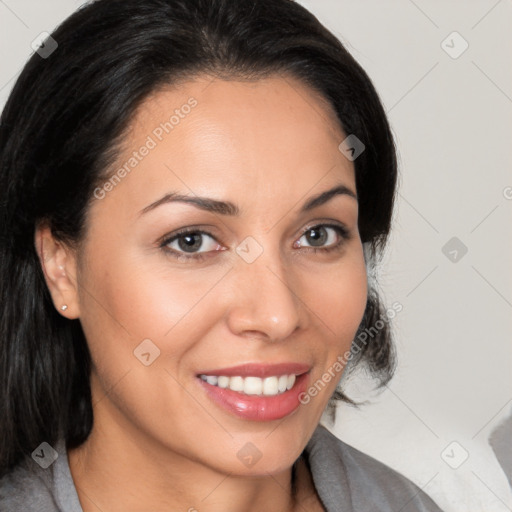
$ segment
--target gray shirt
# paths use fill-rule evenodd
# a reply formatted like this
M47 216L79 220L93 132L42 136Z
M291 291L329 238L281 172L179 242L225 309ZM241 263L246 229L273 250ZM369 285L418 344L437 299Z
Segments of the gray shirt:
M376 460L339 440L324 427L319 424L304 451L304 455L309 465L316 490L327 512L441 512L434 502L414 484L400 474ZM55 448L59 455L54 463L46 469L41 468L30 456L0 480L0 512L83 512L70 471L64 442L60 441Z

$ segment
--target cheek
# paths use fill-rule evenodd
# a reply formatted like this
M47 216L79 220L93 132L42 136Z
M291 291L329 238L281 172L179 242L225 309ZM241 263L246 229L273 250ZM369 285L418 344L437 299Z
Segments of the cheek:
M142 365L135 355L143 340L151 340L152 354L158 354L153 366L163 366L164 362L172 369L178 371L179 362L198 342L204 335L208 327L214 325L218 318L213 299L216 287L228 269L223 268L197 269L188 271L171 269L159 258L142 258L127 251L116 252L112 246L108 257L99 249L83 276L83 282L89 284L80 296L81 310L81 322L89 345L95 368L106 386L120 378L127 370L139 370Z
M177 325L190 315L199 312L203 315L208 311L200 304L222 276L223 269L205 272L200 270L188 271L171 271L157 258L145 260L128 255L115 257L115 264L107 266L100 264L91 270L88 281L96 283L94 301L85 296L86 307L91 306L111 329L118 330L123 329L132 339L159 338L166 337Z
M351 342L363 317L367 299L367 276L362 252L348 259L340 261L340 265L324 269L319 273L307 275L306 286L304 295L306 305L314 311L322 327L326 332L326 339L331 340L333 349L344 350Z
M362 252L356 251L353 257L342 260L335 268L325 269L316 275L308 274L307 285L307 305L313 313L311 319L316 318L314 325L317 329L314 348L318 365L312 374L308 389L299 401L310 411L314 411L313 420L318 422L338 384L346 365L348 353L364 314L367 301L367 275Z
M181 382L188 369L179 363L187 360L187 354L197 346L207 331L217 320L210 293L226 270L184 272L170 271L163 264L152 265L128 254L121 255L111 252L108 260L104 257L97 257L84 274L82 282L89 283L88 290L81 294L81 321L91 354L94 369L92 384L98 398L106 394L126 418L138 424L140 429L151 430L154 435L164 435L159 430L162 417L169 417L177 407L181 412L181 421L188 421L190 415L199 415L201 410L190 406L190 398L176 381ZM99 407L107 407L107 400L99 401ZM110 261L109 266L101 263Z

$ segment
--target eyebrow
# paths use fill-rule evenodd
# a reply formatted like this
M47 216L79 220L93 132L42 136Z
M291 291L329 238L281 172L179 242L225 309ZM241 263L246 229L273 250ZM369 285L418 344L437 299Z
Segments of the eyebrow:
M175 192L171 192L166 194L140 211L139 216L153 210L163 204L177 202L190 204L202 210L223 215L232 216L238 216L241 210L234 203L227 201L221 201L210 198L204 197L183 195ZM311 198L301 208L300 213L304 213L320 206L326 203L336 196L343 195L350 197L357 200L357 194L344 185L338 185Z

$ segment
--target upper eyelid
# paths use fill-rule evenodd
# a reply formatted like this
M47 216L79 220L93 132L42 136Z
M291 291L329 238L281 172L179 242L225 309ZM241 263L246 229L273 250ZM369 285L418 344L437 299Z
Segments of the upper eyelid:
M166 235L160 239L161 241L161 245L167 245L173 241L180 238L180 237L185 236L191 234L197 234L206 235L220 243L214 235L203 229L195 228L189 229L185 228L176 233L168 235Z
M346 224L339 221L319 221L321 222L316 222L307 224L306 227L302 230L302 234L299 236L302 236L308 231L316 227L324 227L339 228L347 232L351 231L350 230Z

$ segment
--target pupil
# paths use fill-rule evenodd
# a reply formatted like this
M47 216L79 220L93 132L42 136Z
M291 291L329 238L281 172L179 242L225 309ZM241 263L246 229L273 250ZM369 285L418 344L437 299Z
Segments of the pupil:
M178 244L183 251L188 252L193 252L200 247L202 242L200 234L186 234L181 237Z
M307 236L309 245L316 245L320 246L324 244L327 239L327 236L325 228L321 227L317 228L313 228L309 230L309 234Z

